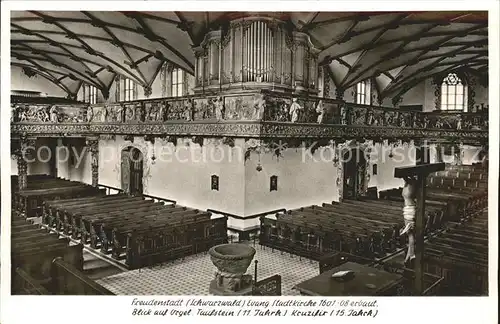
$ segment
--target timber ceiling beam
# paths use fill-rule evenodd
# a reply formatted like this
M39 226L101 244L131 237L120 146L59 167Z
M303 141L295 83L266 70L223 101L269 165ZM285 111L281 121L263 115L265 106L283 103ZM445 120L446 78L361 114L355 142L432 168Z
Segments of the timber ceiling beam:
M410 75L403 78L403 74L408 67L419 63L419 58L417 58L408 62L406 67L401 70L396 77L396 80L388 85L384 91L391 91L391 88L399 84L404 80L411 78L422 70L426 70L435 66L439 66L439 63L448 58L453 57L459 54L464 50L471 46L465 45L465 46L450 52L443 56L437 56L440 58L429 65L428 65L411 73ZM422 57L429 52L433 49L429 48L428 47L428 50L421 53L418 57ZM477 57L481 57L485 54L478 54Z
M425 52L422 52L414 58L410 60L406 61L406 63L398 66L405 66L391 79L394 81L400 80L404 75L409 67L415 66L422 62L423 61L422 57L426 54L428 53L424 51ZM435 57L427 58L428 59L436 58L437 60L432 63L439 62L447 58L454 57L458 54L462 54L462 51L468 48L469 47L465 46L446 53L445 55L439 55ZM387 86L389 87L392 85L390 84ZM418 74L418 69L417 72Z
M374 64L371 65L367 68L362 70L362 72L356 73L357 70L359 70L365 56L369 53L369 49L364 49L355 62L352 67L340 83L340 86L345 89L349 88L349 86L346 86L346 82L354 75L355 76L361 74L365 71L374 67L378 65L380 61L378 61ZM399 27L399 23L403 20L412 15L410 14L403 14L398 16L386 24L385 24L383 29L371 40L370 44L371 44L370 48L373 46L378 46L378 43L384 34L391 30Z
M98 57L110 63L118 68L118 69L123 71L122 75L132 79L136 82L141 83L140 79L128 69L121 64L115 61L107 56L103 53L96 51L90 47L83 47L75 45L52 41L50 38L17 25L10 24L17 28L21 31L21 33L40 38L40 40L12 40L18 44L36 43L40 43L47 44L55 48L59 48L73 58L82 58L78 55L67 49L72 48L80 50L83 50L90 55ZM93 61L85 60L88 62L101 66L103 65ZM112 72L111 69L107 68L108 71ZM112 71L116 73L118 72Z
M465 67L463 62L452 64L452 65L438 72L434 72L430 71L429 73L425 73L426 71L422 71L421 75L417 75L412 79L406 81L408 82L397 84L399 85L391 90L391 93L398 93L394 97L402 96L406 92L421 82L432 76L437 75L444 75L457 70ZM467 64L467 68L479 67L488 64L484 62L478 61L476 62L471 62ZM385 95L389 96L390 93L386 93Z
M398 56L404 53L404 48L413 41L417 41L426 33L439 25L435 24L427 27L417 34L411 39L408 39L395 49L390 51L382 56L381 59L368 66L364 69L351 78L349 83L346 87L352 86L353 85L362 79L364 79L364 75L374 68L386 61ZM457 37L466 36L468 32L476 30L482 28L481 26L474 26L464 31L460 31L439 41L427 46L423 49L419 49L419 55L410 61L413 64L419 60L419 58L431 51L438 49L448 42L452 40ZM469 45L470 43L465 44Z
M140 26L142 26L138 30L145 38L152 42L156 42L162 45L177 56L182 61L194 71L194 64L189 60L173 46L169 43L162 37L153 32L152 30L141 16L137 14L126 14L126 16L130 18L135 19ZM174 65L178 65L175 62Z
M111 37L111 43L120 49L125 57L129 60L129 63L125 62L131 69L136 71L138 75L142 82L139 84L143 85L147 84L147 80L141 70L138 66L134 61L130 54L127 50L124 43L121 42L116 36L106 25L106 23L98 19L88 12L82 10L82 13L88 17L92 22L91 24L95 27L100 28Z
M76 94L72 92L69 88L51 74L45 69L42 67L36 66L38 65L34 62L29 62L34 65L23 64L25 63L12 62L11 65L16 66L22 68L24 72L25 70L23 69L26 69L33 73L37 74L46 79L60 88L70 96L75 96Z
M37 11L30 11L31 13L40 17L44 23L53 25L57 27L67 34L65 36L78 42L85 48L92 48L76 34L69 30L60 23L55 18L42 14ZM92 75L97 81L101 86L100 89L104 89L105 86L103 81L98 78L100 77L95 76L90 68L83 61L79 60L78 62L84 67L86 71L92 72Z
M96 75L91 75L89 72L87 76L85 73L79 71L48 56L41 54L42 58L35 57L31 57L25 54L19 53L13 53L12 55L20 60L24 60L28 61L33 64L33 62L38 61L43 61L48 63L57 68L62 68L66 70L71 72L75 77L74 79L75 81L79 79L87 83L92 85L101 90L106 89L106 87L104 83L97 78L95 76L95 80L92 78ZM43 69L43 66L37 64L38 67ZM95 81L98 80L101 82Z

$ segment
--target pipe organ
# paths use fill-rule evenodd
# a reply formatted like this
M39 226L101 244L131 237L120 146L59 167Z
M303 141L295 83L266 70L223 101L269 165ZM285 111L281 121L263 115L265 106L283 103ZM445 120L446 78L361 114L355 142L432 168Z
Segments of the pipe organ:
M227 26L208 32L201 44L194 48L196 60L195 69L195 93L226 92L241 92L241 90L266 89L291 92L317 94L318 74L318 57L319 49L315 48L306 34L293 30L282 21L264 17L249 17L231 21Z

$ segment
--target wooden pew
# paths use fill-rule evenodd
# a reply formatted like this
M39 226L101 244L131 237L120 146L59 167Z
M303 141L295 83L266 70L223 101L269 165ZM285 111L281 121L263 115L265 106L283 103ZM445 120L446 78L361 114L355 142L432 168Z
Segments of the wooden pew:
M69 263L74 265L78 270L83 270L83 245L77 245L69 246L67 241L60 240L60 241L50 243L26 246L13 246L11 255L12 265L12 269L21 268L34 278L40 281L46 283L50 281L51 273L51 261L56 257L61 257Z
M344 200L342 204L348 204L357 207L363 208L363 212L367 212L371 214L375 213L376 217L381 220L401 223L402 212L403 206L402 202L386 200ZM445 212L447 204L443 202L426 200L426 214L427 220L426 229L426 233L432 232L442 227L445 216Z
M363 228L359 226L345 225L326 218L320 215L315 217L307 215L288 212L285 214L276 214L277 220L261 219L262 236L260 235L260 244L275 248L279 250L292 251L296 254L311 258L319 258L323 253L331 251L331 243L335 244L334 248L351 253L356 253L360 254L368 252L374 240L371 234Z
M126 263L130 269L134 269L153 264L185 257L191 254L208 250L212 246L219 244L227 243L227 217L181 223L174 225L167 225L150 229L137 229L127 235L126 254ZM189 234L195 232L201 233L201 236L193 237Z
M153 226L159 224L161 225L165 222L170 222L174 223L178 220L189 220L191 216L198 217L210 217L210 213L205 213L199 214L199 210L192 210L185 207L171 207L161 206L164 207L154 211L145 210L122 218L117 218L115 217L102 220L93 221L92 226L100 238L102 246L102 251L107 253L109 248L109 242L113 242L113 244L116 248L117 242L121 242L121 246L125 246L126 242L126 235L134 228L144 226Z
M69 238L60 239L58 234L48 233L38 225L30 224L24 220L16 219L13 213L13 220L11 228L11 239L12 285L11 290L12 294L19 294L23 295L30 294L44 295L51 294L107 294L105 289L83 275L83 245L69 245ZM61 273L61 267L67 272ZM80 287L76 291L73 287ZM52 262L55 258L58 262Z
M11 294L16 295L49 295L50 293L41 283L40 281L34 278L24 270L18 267L15 271L15 275L12 280Z
M114 295L113 293L89 278L71 264L59 257L54 259L52 262L52 273L51 282L52 290L55 295Z
M127 245L125 244L129 233L141 233L169 227L174 228L177 226L186 226L189 224L210 220L211 214L207 212L191 211L181 211L172 215L164 214L157 218L153 219L140 219L135 222L128 222L116 223L112 230L111 239L106 236L102 240L108 240L113 243L112 250L112 256L117 259L121 256L122 248Z
M487 294L488 288L488 249L487 222L487 212L481 212L477 217L469 218L466 222L451 224L445 232L428 241L425 252L435 258L430 262L429 266L438 271L444 272L445 282L449 290L452 295L463 294L482 295Z
M130 204L134 204L145 200L141 197L131 197L119 194L120 195L106 196L100 197L97 199L82 200L75 202L74 201L59 203L51 203L49 209L47 220L49 227L53 227L58 230L67 230L74 225L79 226L78 222L81 215L95 211L100 211L110 209L116 211L119 206L125 208ZM72 219L73 215L76 219Z
M90 247L96 248L100 247L102 252L108 253L111 244L112 256L117 259L122 258L125 250L126 264L132 268L153 264L162 260L169 260L208 250L211 246L227 241L227 218L216 220L210 220L211 214L174 205L165 205L161 202L121 194L112 196L93 196L51 201L44 201L44 222L54 229L69 234L74 238L80 237L82 243L86 244L90 237ZM179 236L185 236L183 244L175 246L172 242L158 240L157 235L164 237L166 232L171 237L177 237L176 230L183 234ZM154 248L147 247L138 237L147 238Z
M105 189L99 189L86 185L79 186L66 187L46 189L25 190L18 193L20 203L18 207L18 210L23 217L36 217L42 215L42 205L44 200L65 198L72 197L82 197L96 195L105 193Z
M338 204L339 208L333 208L333 205L324 204L322 207L308 209L316 213L320 213L330 218L343 223L349 226L356 226L361 229L365 229L367 234L372 236L373 240L373 246L370 252L376 254L383 255L387 252L395 249L395 244L394 240L397 238L401 221L399 224L395 222L389 223L367 217L367 214L362 215L356 210L350 208L343 204Z
M89 220L90 215L99 215L104 214L110 211L119 213L132 207L141 206L149 206L155 204L150 200L146 201L141 197L124 197L117 200L112 200L108 199L88 204L81 208L66 208L58 212L56 218L56 228L67 233L71 230L81 234L83 233L84 242L85 244L87 238L86 234L91 232Z

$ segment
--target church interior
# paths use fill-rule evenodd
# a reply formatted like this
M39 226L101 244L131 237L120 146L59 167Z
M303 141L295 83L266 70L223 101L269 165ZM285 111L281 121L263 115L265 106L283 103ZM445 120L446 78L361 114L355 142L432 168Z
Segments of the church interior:
M488 111L488 12L223 12L11 11L11 33L11 292L18 295L177 295L260 296L293 295L320 296L488 296Z

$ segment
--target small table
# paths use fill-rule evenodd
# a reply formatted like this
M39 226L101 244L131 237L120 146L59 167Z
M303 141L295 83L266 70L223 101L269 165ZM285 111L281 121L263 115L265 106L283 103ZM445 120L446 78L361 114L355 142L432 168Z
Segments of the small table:
M294 287L303 295L310 296L375 296L380 295L402 282L403 278L401 275L379 270L375 268L352 262L346 262L340 266L300 283ZM349 270L354 272L354 278L344 282L330 277L335 273L339 271L347 271Z

